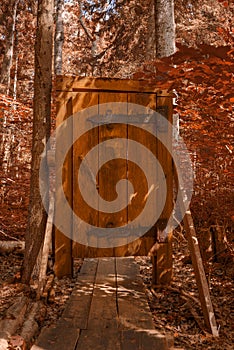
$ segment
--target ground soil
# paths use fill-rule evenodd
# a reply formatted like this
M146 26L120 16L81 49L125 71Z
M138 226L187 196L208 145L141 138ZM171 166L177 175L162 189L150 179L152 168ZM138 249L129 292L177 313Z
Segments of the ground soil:
M234 303L233 305L234 287L233 281L234 273L234 267L231 257L221 263L211 262L204 264L207 277L210 289L212 301L219 330L219 338L213 338L206 331L204 324L200 305L191 298L184 298L180 293L164 288L155 290L152 295L151 282L152 266L149 258L138 257L137 260L140 265L141 273L146 289L150 307L154 318L156 329L164 333L169 333L173 334L176 347L180 347L186 350L195 349L218 350L232 350L234 347ZM174 263L172 287L179 290L181 289L185 292L198 299L199 297L192 265L189 257L189 253L186 240L179 236L174 238Z
M150 257L137 257L136 259L140 267L141 274L145 285L149 303L155 323L156 329L163 333L169 333L174 336L175 346L186 350L195 349L218 350L229 350L233 349L234 339L234 327L233 286L234 268L230 258L226 262L220 263L211 262L205 264L205 268L211 292L211 295L220 334L220 338L213 338L206 332L200 306L194 299L198 298L198 294L192 266L190 262L186 239L181 234L175 236L174 243L174 265L172 287L176 290L171 290L167 288L157 289L152 290L151 283L152 266ZM8 307L14 302L16 297L25 294L29 296L33 299L35 296L33 289L26 288L18 282L23 255L13 254L7 255L0 255L0 318L2 318ZM82 260L75 260L75 274L73 279L65 278L59 280L55 278L52 295L49 302L47 302L47 314L40 327L48 326L56 323L62 313L66 303L75 285L78 272L82 264ZM188 293L191 297L183 297L179 291L181 289Z

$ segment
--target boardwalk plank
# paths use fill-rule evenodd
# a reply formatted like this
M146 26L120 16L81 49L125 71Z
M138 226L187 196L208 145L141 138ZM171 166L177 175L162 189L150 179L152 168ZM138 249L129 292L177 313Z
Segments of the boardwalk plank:
M111 349L121 350L120 339L120 334L118 330L117 310L116 301L116 281L115 258L103 258L99 260L93 296L88 323L88 330L82 330L77 345L76 350L84 350L82 349L91 350L113 350Z
M122 338L121 336L122 344L122 350L168 350L168 345L166 337L155 330L148 331L130 330L125 330L127 331L122 331Z
M155 329L146 297L138 266L134 260L134 258L120 258L116 260L117 276L117 300L118 304L120 329L124 329L153 330Z
M37 340L36 344L32 346L31 350L74 350L79 336L80 330L71 326L69 322L63 320L58 322L56 326L44 329Z
M167 350L171 348L168 344L167 338L155 330L140 274L138 266L133 258L104 258L100 259L85 259L84 264L80 272L76 286L60 320L58 321L57 325L43 330L36 343L30 350L141 350Z
M77 346L75 349L76 350L122 350L121 347L120 338L120 334L117 329L111 328L102 328L101 325L101 319L99 322L100 328L84 330L82 330L79 338ZM138 349L133 349L136 350Z
M94 329L97 327L108 328L113 327L117 327L117 320L116 295L116 283L115 262L115 258L103 258L99 259L99 263L97 271L96 279L94 287L93 297L90 310L88 325L88 329ZM101 322L99 321L101 317Z
M98 259L85 259L78 277L78 281L74 290L72 293L70 298L66 306L62 316L62 319L69 321L71 326L81 329L87 329L89 313L92 299L93 295L94 286L98 264Z

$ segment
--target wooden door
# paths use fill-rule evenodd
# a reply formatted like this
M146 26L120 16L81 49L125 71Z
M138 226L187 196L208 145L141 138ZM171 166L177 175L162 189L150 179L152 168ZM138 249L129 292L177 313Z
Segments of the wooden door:
M172 97L164 91L158 91L151 86L142 81L109 79L73 78L60 78L57 87L58 110L57 115L57 125L63 121L68 114L74 114L92 106L93 117L90 122L94 125L85 136L75 141L66 161L68 162L64 189L71 207L76 215L82 218L83 222L87 222L95 227L121 227L136 217L140 212L143 200L146 196L147 184L144 183L144 176L140 179L141 174L139 169L131 160L133 149L126 153L124 157L116 142L118 138L125 140L127 146L132 139L142 144L153 152L163 168L167 186L166 203L158 220L152 228L141 237L126 245L124 236L122 239L123 245L116 247L103 248L102 241L106 238L92 234L92 229L88 229L79 224L79 228L73 221L71 231L74 241L65 238L61 240L62 233L57 230L56 237L58 251L63 244L61 256L58 260L65 260L64 256L77 257L128 256L137 255L147 255L156 242L160 239L159 235L164 229L171 214L173 205L172 174L172 163L171 156L156 137L147 137L142 130L145 119L139 116L137 126L115 123L101 125L97 123L97 118L103 115L105 108L105 103L118 102L124 102L125 112L119 104L113 105L111 113L120 118L123 113L131 118L135 118L134 104L141 105L160 112L166 116L171 123L172 117ZM91 187L89 192L89 182L95 182L99 195L111 203L115 198L115 184L122 179L127 179L131 182L141 183L133 201L135 205L129 205L129 188L126 184L126 206L116 213L109 213L93 210L85 202L80 192L77 177L82 161L87 169L86 178L87 196L94 196ZM109 152L113 154L113 159L121 158L118 164L113 160L108 162L102 166L97 177L92 174L90 162L95 163L97 168L102 164L103 153L99 153L98 157L83 161L87 154L95 145L99 144L109 139ZM166 260L171 265L171 246L170 239L163 241L162 255L164 254L164 266ZM148 130L157 135L169 132L156 124L158 120L152 120ZM83 244L77 243L77 238L83 229L88 240ZM82 128L82 118L80 123L75 122L73 133L76 134L76 128ZM146 213L142 223L147 226L150 213ZM155 205L160 199L155 197ZM95 207L99 207L98 198ZM100 248L96 248L98 239ZM141 162L149 162L147 158Z

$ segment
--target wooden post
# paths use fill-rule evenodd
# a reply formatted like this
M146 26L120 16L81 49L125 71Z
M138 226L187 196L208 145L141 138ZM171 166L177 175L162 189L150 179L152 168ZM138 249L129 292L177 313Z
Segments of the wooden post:
M60 278L64 276L73 276L73 269L72 246L72 240L66 236L55 227L55 264L54 269L56 276ZM72 176L73 173L72 168L72 148L68 153L68 155L63 165L66 170L66 175L63 180L63 187L67 200L72 208L73 198L73 194L72 185L73 181ZM69 118L72 114L72 98L70 98L66 105L66 114L63 119ZM58 191L56 191L56 204L62 205L62 202L60 200ZM72 216L66 219L70 221L71 225L70 226L70 237L72 237L72 232L73 228L72 221ZM58 151L56 148L56 157L59 157ZM57 126L61 121L57 121ZM56 205L55 207L56 212Z
M219 335L217 327L211 299L210 296L209 288L206 277L203 265L199 247L198 240L196 236L195 228L190 210L187 210L183 219L187 235L188 243L191 255L193 267L194 268L195 276L198 288L200 300L206 326L213 336L217 337Z
M166 285L170 284L172 276L172 232L169 232L165 240L160 240L160 232L163 233L173 209L173 180L172 161L172 157L168 150L161 145L160 138L157 141L157 160L161 163L166 181L166 187L167 191L166 198L166 204L156 226L156 243L152 250L153 254L152 260L153 266L152 285ZM157 112L164 116L170 124L172 122L172 97L165 93L161 95L157 94ZM168 144L172 143L172 135L169 134L169 129L166 124L164 126L160 119L157 128L157 136L164 134L162 138L166 139ZM158 179L159 185L164 179Z
M54 216L54 193L50 193L50 198L49 209L46 228L44 241L42 251L42 255L39 274L38 288L37 291L37 299L40 299L41 296L44 288L45 283L47 266L49 253L52 237L53 220Z
M191 255L192 263L194 269L195 277L198 289L202 310L206 327L210 332L215 337L219 336L211 299L210 294L209 288L206 277L204 269L201 255L198 240L196 234L195 228L190 209L185 211L185 205L183 199L187 197L183 192L183 185L180 179L180 188L178 182L178 178L179 177L175 176L175 183L178 190L178 196L180 207L181 212L185 214L183 220L187 236L189 250Z

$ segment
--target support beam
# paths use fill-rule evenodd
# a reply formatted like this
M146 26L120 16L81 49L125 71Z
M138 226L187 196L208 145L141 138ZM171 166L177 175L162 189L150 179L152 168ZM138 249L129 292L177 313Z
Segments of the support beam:
M195 276L198 288L201 305L206 326L213 336L217 337L219 335L218 332L216 321L211 300L209 288L206 277L201 256L197 236L196 238L196 233L192 217L190 210L187 210L183 219L184 225L186 230L189 248L191 254L192 262L195 274Z
M66 236L55 227L55 265L54 269L56 276L60 278L64 276L73 276L73 268L72 245L72 240ZM60 209L63 204L61 199L59 197L59 193L63 190L66 196L67 201L70 203L71 207L73 202L72 181L73 181L72 176L73 173L72 168L72 150L71 148L65 161L62 168L71 176L64 176L63 183L63 189L56 189L56 202L54 203L59 203ZM70 118L68 117L72 115L72 98L70 98L66 105L66 115L64 119ZM70 237L72 237L73 224L72 223L72 217L68 217L67 220L70 220ZM59 147L56 147L56 158L60 156ZM58 124L63 121L58 120L57 122ZM56 205L55 207L55 216L56 214Z

